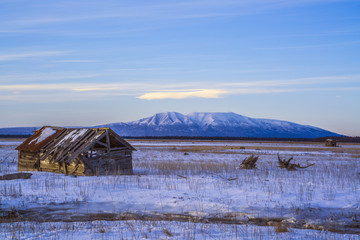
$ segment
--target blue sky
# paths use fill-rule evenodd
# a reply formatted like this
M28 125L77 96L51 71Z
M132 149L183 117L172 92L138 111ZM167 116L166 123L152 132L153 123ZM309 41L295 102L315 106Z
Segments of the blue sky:
M55 125L91 125L135 120L158 112L175 111L186 114L192 112L233 112L251 117L287 120L302 124L311 125L351 136L360 135L360 1L304 0L291 1L279 0L253 0L133 1L46 1L0 0L0 127Z

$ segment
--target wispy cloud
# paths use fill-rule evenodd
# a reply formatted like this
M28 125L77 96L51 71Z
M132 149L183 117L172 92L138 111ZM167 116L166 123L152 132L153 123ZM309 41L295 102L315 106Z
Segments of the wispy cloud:
M76 92L97 91L105 91L124 90L128 90L135 89L141 86L146 86L146 84L133 84L129 83L121 84L111 84L107 83L103 84L83 83L57 83L55 84L26 84L4 85L0 85L0 91L49 91L53 90L60 91L72 91Z
M267 36L267 38L288 38L315 37L331 36L346 35L357 34L360 32L359 28L350 28L348 29L337 29L327 30L315 32L308 32L288 34L280 34L271 36Z
M299 49L318 48L331 47L338 46L342 46L351 45L360 44L360 41L348 41L344 42L341 42L327 43L311 45L307 45L291 46L287 46L271 47L253 48L255 50L279 50L283 49L287 50L294 49Z
M140 99L152 100L167 99L175 99L196 98L218 98L222 96L224 94L228 93L228 91L212 89L200 89L202 90L182 91L172 91L156 92L152 92L144 94L138 97Z
M58 51L40 51L36 52L28 52L22 53L4 54L0 54L0 61L11 61L29 58L41 57L45 57L61 55L65 53L64 52Z
M163 68L113 68L111 69L107 69L104 71L111 72L120 72L133 71L137 72L150 71L156 71L163 70Z
M226 82L219 85L227 87L231 86L246 87L279 87L286 86L309 85L323 84L350 83L360 83L360 75L344 75L342 76L325 76L317 77L297 78L293 79L275 80L253 81L230 83Z
M51 62L56 63L97 63L102 62L104 61L98 60L94 60L78 59L67 59L63 60L56 60Z
M151 83L141 82L133 83L129 82L121 83L80 83L28 84L4 84L0 86L1 99L24 101L26 95L27 102L31 96L35 100L47 95L57 96L57 101L67 101L70 99L88 99L100 97L117 96L129 96L140 99L149 100L174 99L199 98L217 98L224 97L228 95L270 94L277 93L302 92L317 91L360 91L360 75L351 75L349 76L335 76L304 78L297 79L262 81L234 82L217 83L219 82L195 82L173 83Z
M166 19L188 19L209 18L229 16L249 15L267 12L278 9L295 7L301 5L308 5L332 2L337 2L342 0L299 0L295 1L277 0L224 0L220 1L214 0L196 0L192 1L158 1L154 2L142 1L134 1L129 4L113 1L88 3L88 1L65 1L40 4L39 9L48 10L48 14L42 14L40 19L37 15L24 17L23 19L15 19L7 23L8 25L27 26L85 21L90 21L115 18L118 19L149 19L153 20ZM85 6L85 10L77 11Z
M2 28L4 29L0 29L0 33L7 33L14 34L12 33L19 34L30 33L39 32L39 30L29 29L24 30L20 29L10 29Z
M22 84L14 84L8 85L10 84L1 85L3 83L32 83L32 86L36 87L43 86L43 84L34 84L34 82L40 82L65 81L83 79L90 79L101 76L99 75L101 74L91 73L86 73L66 72L51 72L53 73L29 74L4 75L0 75L0 88L0 90L2 86L11 86L15 88L20 87L21 89ZM49 86L49 84L45 84L45 86Z

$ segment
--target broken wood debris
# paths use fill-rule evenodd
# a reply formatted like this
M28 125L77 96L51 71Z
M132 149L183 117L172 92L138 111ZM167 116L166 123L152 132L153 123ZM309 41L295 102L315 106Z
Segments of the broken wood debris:
M290 163L293 159L293 157L291 157L288 159L281 159L281 158L278 152L277 156L278 156L279 167L282 168L284 168L288 170L289 171L294 171L298 169L296 168L306 168L315 165L314 163L306 165L307 166L302 166L299 164Z
M32 136L25 140L17 149L19 152L18 171L44 171L61 173L73 175L95 175L132 174L132 151L135 150L131 145L109 128L66 128L46 126L39 130ZM36 140L41 138L41 141Z
M243 160L242 161L240 165L240 169L252 169L256 168L256 162L258 161L259 157L259 156L252 155L248 157Z
M181 178L187 179L187 177L180 175L176 175Z
M0 175L0 180L8 180L23 179L27 179L31 178L32 174L33 173L14 173L12 174L8 174L1 176Z

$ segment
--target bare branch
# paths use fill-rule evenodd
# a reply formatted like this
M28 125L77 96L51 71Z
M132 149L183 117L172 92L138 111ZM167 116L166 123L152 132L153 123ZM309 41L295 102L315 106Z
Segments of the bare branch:
M251 156L244 159L240 165L240 168L243 169L252 169L256 168L256 162L258 161L259 157L260 156L256 156L252 155Z
M299 164L290 163L293 159L293 157L290 157L290 158L286 160L287 159L281 159L281 158L278 152L278 157L279 167L281 168L285 168L289 171L294 171L298 169L296 168L306 168L315 165L314 163L310 164L309 164L306 166L302 166Z

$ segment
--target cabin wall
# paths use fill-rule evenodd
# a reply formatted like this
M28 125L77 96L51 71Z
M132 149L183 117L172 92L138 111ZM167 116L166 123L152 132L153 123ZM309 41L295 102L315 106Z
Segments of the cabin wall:
M80 158L76 158L75 161L68 165L67 166L68 175L69 174L80 176L85 176L86 174L86 170L85 166L83 162Z
M113 150L108 153L105 152L101 154L97 154L97 156L91 157L87 157L84 161L85 169L86 167L85 174L88 175L114 175L129 174L133 174L132 161L132 150L126 149L126 150L123 149L119 150Z
M325 145L326 146L331 147L335 147L336 145L336 141L330 140L326 140Z
M117 174L133 174L132 157L132 150L130 150L126 149L128 150L112 151L110 153L110 159L114 160L116 164L116 168Z
M57 163L58 162L54 163L55 162L50 163L50 158L46 158L45 160L41 161L40 160L40 165L41 171L60 173L66 174L73 175L85 176L85 168L84 164L80 158L76 158L71 164Z
M80 156L74 160L71 164L50 163L51 156L43 160L38 163L40 157L39 157L37 153L26 152L24 151L19 151L18 171L41 171L75 175L82 176L107 175L133 174L132 155L132 150L120 148L109 151L110 153L103 153L93 157L83 158Z
M38 171L38 167L37 160L38 160L37 153L30 152L26 151L19 151L18 154L18 171Z
M40 143L34 141L42 131L39 131L18 147L19 155L18 167L19 171L42 171L78 175L98 175L129 174L133 174L132 155L133 147L125 141L109 128L77 129L55 128L60 134ZM72 162L68 165L65 161ZM58 161L55 164L54 160ZM29 152L36 151L36 153Z

